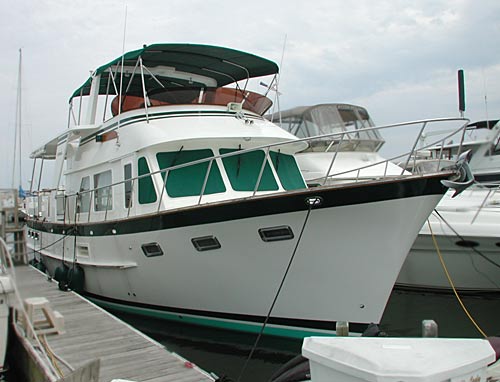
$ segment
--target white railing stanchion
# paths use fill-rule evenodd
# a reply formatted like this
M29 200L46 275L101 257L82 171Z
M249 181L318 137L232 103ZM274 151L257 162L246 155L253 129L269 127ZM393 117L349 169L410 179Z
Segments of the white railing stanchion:
M134 198L134 186L136 178L133 178L131 181L131 189L130 198L128 202L127 211L127 218L129 217L130 213L130 209L131 209Z
M163 196L166 188L167 179L168 179L169 170L168 169L164 170L162 170L162 172L164 171L164 179L162 188L159 199L158 203L157 212L159 212L161 207L161 204L163 200Z
M423 132L427 125L427 121L423 122L423 125L415 141L411 150L408 154L408 157L402 170L401 175L403 175L405 170L406 169L418 143Z
M261 179L269 156L270 146L267 146L266 151L263 162L262 163L257 181L253 192L252 196L256 196L255 195L260 185Z
M204 194L205 190L208 180L212 165L213 161L213 157L209 162L207 170L205 175L204 182L201 189L200 196L198 201L198 205L201 204L202 197Z

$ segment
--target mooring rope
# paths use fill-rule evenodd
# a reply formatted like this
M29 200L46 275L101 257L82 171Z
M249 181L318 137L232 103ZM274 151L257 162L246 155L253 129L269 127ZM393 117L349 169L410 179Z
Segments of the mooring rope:
M456 289L443 258L438 244L432 229L429 219L427 219L427 222L435 248L444 271L450 285L461 307L469 319L475 327L484 338L489 337L485 333L479 326L474 319L465 306Z
M459 234L448 222L437 210L433 210L437 215L450 229L460 240L465 241L464 237ZM480 251L474 247L470 247L471 250L480 256L485 260L489 262L493 265L499 268L500 268L500 264L489 258Z
M311 212L312 208L321 204L323 199L320 197L312 197L305 200L308 206L307 213L303 223L302 228L291 256L278 288L275 294L274 298L263 323L258 335L244 364L242 368L238 377L237 382L239 382L244 374L247 367L248 363L252 357L263 334L272 312L285 281L290 269L295 256L302 237Z

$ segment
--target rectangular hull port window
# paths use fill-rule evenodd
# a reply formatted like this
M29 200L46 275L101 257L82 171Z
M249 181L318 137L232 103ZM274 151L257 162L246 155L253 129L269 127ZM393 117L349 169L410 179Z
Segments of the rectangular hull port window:
M294 235L292 229L288 226L278 226L276 227L262 228L258 230L259 234L261 238L264 242L269 242L287 240L293 239Z
M162 256L163 252L159 244L157 243L146 243L148 244L143 244L141 247L143 252L146 257L151 257Z
M197 251L205 251L217 249L221 248L221 245L218 240L215 236L203 236L205 237L200 237L191 239L192 242Z

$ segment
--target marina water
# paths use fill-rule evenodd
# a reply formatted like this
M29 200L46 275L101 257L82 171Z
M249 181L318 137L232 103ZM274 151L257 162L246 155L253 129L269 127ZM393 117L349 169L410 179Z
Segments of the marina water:
M236 382L257 335L232 332L176 323L113 312L123 319L162 344L172 351L176 352L204 369L213 372L220 377L225 376ZM438 323L439 337L456 337L481 338L480 334L463 311L454 295L395 291L391 295L381 323L381 329L391 336L420 337L422 320L433 319ZM267 381L280 366L301 352L302 340L265 336L261 340L240 381ZM497 318L500 314L500 296L463 296L462 301L480 328L489 336L500 335L500 322Z

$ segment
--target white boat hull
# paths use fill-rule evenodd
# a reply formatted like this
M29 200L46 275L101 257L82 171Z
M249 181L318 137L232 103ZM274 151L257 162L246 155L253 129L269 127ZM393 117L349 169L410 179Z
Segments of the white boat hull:
M500 213L497 203L494 199L485 200L489 189L469 189L464 194L452 199L447 195L437 207L437 211L445 219L449 226L436 214L430 216L429 221L443 261L454 287L462 292L476 292L481 293L500 292L500 235L498 229ZM411 249L397 280L397 286L410 289L424 289L446 291L452 291L452 287L446 275L427 222L423 227Z
M74 260L83 268L85 276L85 292L108 306L145 314L195 323L249 331L258 331L269 310L294 250L307 214L307 209L280 213L268 211L255 214L249 206L239 202L227 208L256 215L225 220L219 216L210 223L204 214L219 213L208 207L198 207L191 217L207 221L201 225L185 216L183 226L159 229L155 217L143 218L136 225L150 225L151 229L121 234L122 228L108 224L105 235L90 226L81 231L74 246L74 236L70 234L62 241L63 235L35 229L42 239L30 244L36 251L40 248L49 273L53 275L57 267L62 265L62 252L69 267ZM361 331L367 323L379 322L399 271L408 251L422 224L441 198L439 193L382 200L354 202L328 206L329 201L351 193L361 192L371 196L373 189L362 187L325 194L325 206L312 209L282 290L273 309L266 333L289 336L303 336L309 333L333 333L336 321L350 321L351 331ZM258 234L259 228L289 226L295 235L292 240L264 242ZM213 251L198 252L192 244L191 238L215 235L222 247ZM165 255L147 258L141 249L143 243L158 243ZM295 193L302 201L306 195L322 194L319 189ZM271 196L262 198L274 204L288 204ZM184 219L179 213L174 219Z

